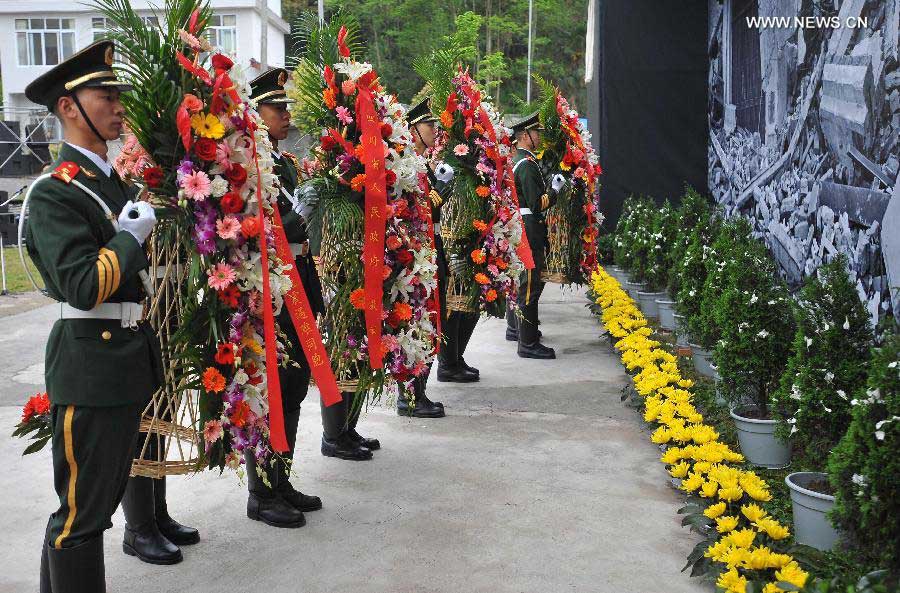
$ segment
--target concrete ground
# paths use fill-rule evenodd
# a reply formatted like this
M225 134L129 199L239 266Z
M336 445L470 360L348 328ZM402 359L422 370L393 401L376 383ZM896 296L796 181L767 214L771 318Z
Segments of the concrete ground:
M481 369L481 383L466 385L439 383L432 377L429 396L445 403L448 417L436 420L409 420L383 408L372 409L360 424L362 434L379 437L384 447L370 462L347 462L319 455L320 422L317 395L313 390L302 414L294 483L302 490L322 496L325 509L307 515L307 526L296 530L277 530L245 518L246 489L232 473L169 478L170 509L174 517L201 530L203 542L184 549L185 562L172 568L147 565L121 553L123 518L119 511L106 535L107 580L111 592L395 593L527 592L668 593L712 591L710 587L680 572L695 540L676 515L681 498L667 486L666 474L636 412L620 402L620 390L628 379L614 354L599 337L601 328L584 307L585 296L549 285L542 303L544 341L557 348L557 361L526 361L516 357L514 345L503 340L503 320L482 320L475 333L466 360ZM47 515L55 508L49 451L22 458L25 442L9 438L25 396L40 387L40 360L53 312L46 308L0 319L0 383L0 463L5 470L1 500L4 536L0 540L0 593L36 591L40 548Z

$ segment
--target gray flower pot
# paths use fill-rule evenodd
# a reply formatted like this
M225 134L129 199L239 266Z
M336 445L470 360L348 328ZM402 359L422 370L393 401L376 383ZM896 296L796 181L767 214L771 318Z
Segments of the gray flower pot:
M734 419L738 434L741 451L749 463L757 466L774 469L787 467L790 463L790 443L780 440L775 436L776 420L768 420L748 418L741 415L742 409L732 409L730 415Z
M628 293L631 298L636 301L638 300L638 292L643 290L645 286L643 283L638 282L624 281L624 287Z
M638 291L638 297L639 305L646 318L659 318L659 312L656 300L667 295L665 292L648 292Z
M712 364L712 352L701 347L701 346L694 344L689 344L692 350L692 354L695 368L700 375L710 378L714 378L716 374Z
M666 330L672 331L676 330L675 312L674 308L675 302L666 298L658 298L656 302L658 310L660 327Z
M622 285L628 278L628 272L622 268L617 266L610 266L606 271Z
M839 534L832 524L828 517L828 513L834 506L835 497L808 489L808 485L814 481L827 478L826 474L814 472L797 472L787 475L785 481L790 490L793 510L795 540L799 543L805 544L824 551L830 550L839 538Z
M674 316L676 336L676 346L680 346L684 347L689 346L691 341L687 327L687 322L685 317L676 313Z

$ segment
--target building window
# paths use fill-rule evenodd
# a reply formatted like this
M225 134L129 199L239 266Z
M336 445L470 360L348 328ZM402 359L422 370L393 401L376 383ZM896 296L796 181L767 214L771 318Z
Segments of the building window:
M92 40L97 41L108 37L108 31L112 28L109 20L105 17L92 17ZM141 19L146 27L159 29L159 21L157 16L142 16Z
M226 15L212 15L207 30L207 36L210 42L213 46L221 48L225 53L236 53L236 15Z
M21 18L15 20L15 24L18 60L18 66L33 66L56 65L71 56L75 53L75 42L74 19L68 18Z

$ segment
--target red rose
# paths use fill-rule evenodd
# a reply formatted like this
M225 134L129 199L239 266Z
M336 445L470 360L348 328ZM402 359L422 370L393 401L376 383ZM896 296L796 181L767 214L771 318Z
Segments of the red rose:
M334 149L337 145L337 141L329 135L320 137L320 146L322 150L326 151L330 151Z
M247 179L247 173L243 166L239 164L232 164L231 169L226 173L226 177L231 184L233 189L238 189L243 186Z
M216 157L216 149L217 145L215 141L209 138L200 138L195 142L194 147L195 154L201 159L205 161L213 161Z
M223 212L229 214L237 213L242 211L244 206L244 202L241 196L236 192L228 192L221 198L221 207Z
M393 132L393 129L390 123L383 123L381 127L381 133L384 139L385 138L389 138Z
M405 267L409 265L414 259L412 254L409 250L403 249L397 252L397 261Z
M386 179L386 182L388 186L392 186L396 182L397 178L396 174L392 171L388 170L385 175Z
M222 70L227 71L231 69L234 65L233 61L226 56L222 54L217 53L213 55L212 60L213 67L218 71Z
M147 167L143 172L143 179L149 187L160 187L164 179L164 173L161 167Z

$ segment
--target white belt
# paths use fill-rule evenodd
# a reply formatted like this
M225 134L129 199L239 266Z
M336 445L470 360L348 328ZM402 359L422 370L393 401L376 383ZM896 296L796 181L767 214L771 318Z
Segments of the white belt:
M289 246L293 255L296 257L306 257L309 253L309 242L308 240L302 243L289 243Z
M121 303L102 303L89 310L80 310L66 303L60 303L60 319L93 319L120 320L122 328L135 328L143 318L143 304L131 302Z
M520 214L523 215L529 215L533 214L531 209L526 207L523 207L519 209Z
M439 235L441 231L441 221L439 220L433 223L435 235Z

